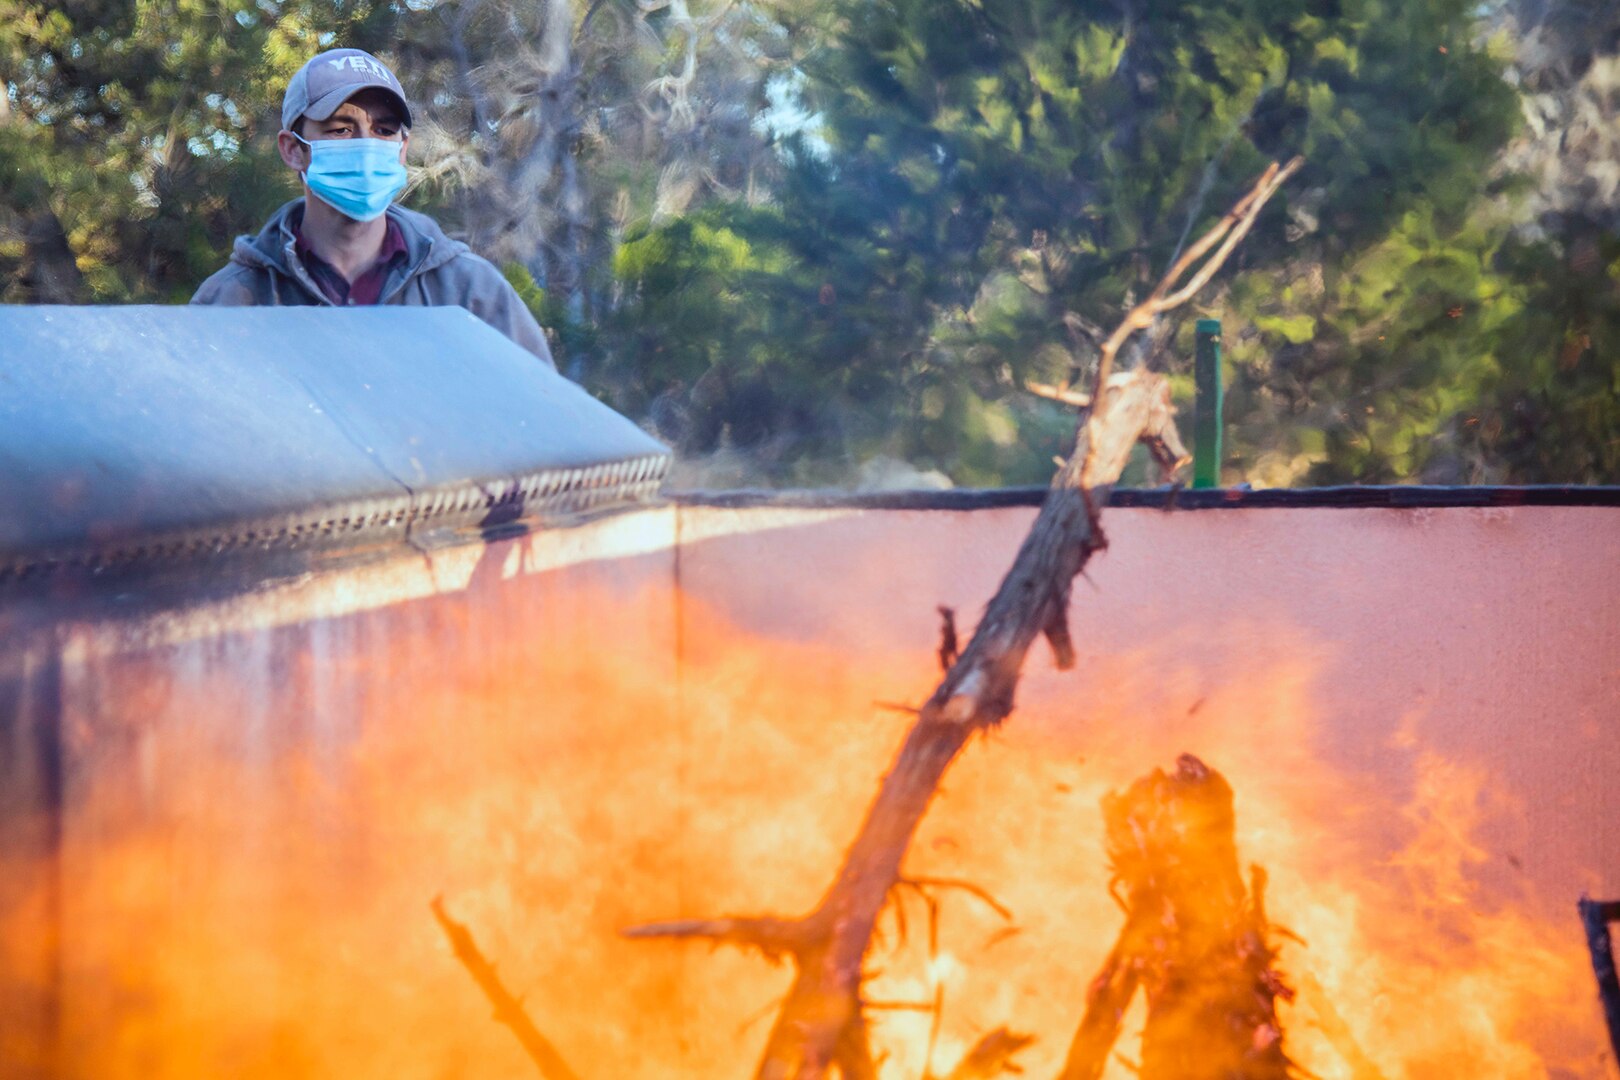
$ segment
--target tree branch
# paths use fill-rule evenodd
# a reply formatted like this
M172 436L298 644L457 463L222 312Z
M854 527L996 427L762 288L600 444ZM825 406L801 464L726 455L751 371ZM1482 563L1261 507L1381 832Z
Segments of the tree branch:
M962 1059L945 1080L993 1080L1008 1072L1022 1072L1012 1060L1015 1054L1035 1041L1032 1036L1013 1032L1006 1028L997 1028L982 1038Z
M937 651L942 672L948 671L959 655L959 641L955 621L955 610L945 605L937 605L937 611L941 617L941 641Z
M1061 387L1050 384L1035 382L1026 382L1024 388L1027 392L1052 401L1079 408L1089 407L1092 400L1091 396L1083 392L1073 390L1066 386Z
M1139 933L1136 917L1131 917L1103 966L1088 987L1084 1009L1058 1080L1098 1080L1107 1064L1111 1051L1119 1036L1125 1013L1136 990L1139 978L1136 964L1129 954L1129 944Z
M511 995L501 982L494 967L483 955L465 926L454 921L445 911L441 897L436 897L430 905L435 918L448 939L457 958L468 971L493 1006L495 1020L511 1029L545 1080L580 1080L550 1041L544 1037L529 1018L520 1001Z
M787 954L797 954L810 943L801 921L767 917L736 917L732 918L677 920L631 927L620 931L621 936L630 939L676 939L697 938L710 940L718 944L728 944L757 949L773 960Z
M971 895L993 911L1004 920L1009 922L1013 920L1013 913L985 889L972 882L961 879L933 877L902 877L897 883L920 889L932 888L957 890Z
M1148 299L1134 308L1104 344L1090 413L1078 425L1074 452L1062 462L1035 522L970 639L921 710L878 791L834 881L808 915L793 922L795 978L771 1032L756 1075L759 1080L818 1080L836 1066L846 1078L867 1076L870 1060L860 987L876 923L892 890L902 879L902 863L943 776L971 737L998 725L1011 713L1024 660L1036 636L1047 635L1061 662L1073 663L1074 651L1066 619L1071 584L1093 553L1106 546L1097 514L1137 442L1146 442L1171 475L1186 455L1174 427L1168 380L1146 371L1113 374L1112 361L1121 346L1156 315L1188 300L1219 268L1250 228L1265 202L1302 164L1297 158L1286 166L1272 165L1243 200L1175 263ZM640 936L694 936L733 941L729 920L671 925L724 931ZM1215 255L1178 289L1182 279L1212 249Z
M1185 303L1206 284L1248 232L1264 206L1280 187L1304 165L1304 158L1296 156L1285 165L1271 164L1243 198L1212 228L1181 255L1147 299L1132 309L1102 347L1096 380L1098 390L1108 382L1117 352L1132 335L1148 327L1156 316ZM1184 287L1174 293L1169 293L1211 249L1225 239L1225 244L1193 277Z
M1609 924L1620 921L1620 901L1600 902L1583 895L1578 902L1579 913L1585 930L1612 1048L1620 1061L1620 976L1617 971Z

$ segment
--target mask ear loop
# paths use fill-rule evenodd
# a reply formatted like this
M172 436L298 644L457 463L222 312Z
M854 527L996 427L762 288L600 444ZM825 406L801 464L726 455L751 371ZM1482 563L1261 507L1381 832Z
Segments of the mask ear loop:
M306 146L308 153L309 164L306 165L306 169L298 171L300 176L306 176L308 169L313 163L313 144L292 130L288 129L288 134Z

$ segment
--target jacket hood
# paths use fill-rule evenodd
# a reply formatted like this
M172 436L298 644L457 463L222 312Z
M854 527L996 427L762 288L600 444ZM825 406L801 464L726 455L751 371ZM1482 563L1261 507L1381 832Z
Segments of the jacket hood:
M296 277L288 263L295 239L293 226L302 220L305 198L298 198L284 205L274 212L257 235L239 235L233 246L231 261L251 268L271 270L287 277ZM406 279L440 266L469 250L466 244L448 237L434 220L427 216L392 204L385 213L401 227L407 248Z

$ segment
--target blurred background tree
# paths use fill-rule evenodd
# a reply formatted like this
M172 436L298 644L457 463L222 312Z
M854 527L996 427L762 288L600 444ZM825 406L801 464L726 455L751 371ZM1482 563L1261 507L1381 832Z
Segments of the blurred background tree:
M1027 386L1083 380L1095 359L1095 338L1269 160L1299 151L1310 160L1199 304L1147 334L1138 355L1171 371L1190 404L1191 319L1221 317L1230 362L1228 482L1613 482L1620 456L1620 11L1610 0L1228 0L1200 5L1138 0L91 0L62 5L0 0L0 277L8 302L178 302L297 187L273 151L284 81L314 51L342 43L378 51L416 93L412 186L406 198L500 264L547 324L565 371L678 446L683 482L710 484L986 484L1043 482L1073 419Z

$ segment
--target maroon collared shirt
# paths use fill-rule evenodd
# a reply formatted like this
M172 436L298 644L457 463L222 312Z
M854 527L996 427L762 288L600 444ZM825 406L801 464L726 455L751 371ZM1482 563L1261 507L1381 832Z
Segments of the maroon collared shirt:
M339 306L375 305L379 300L381 291L390 270L405 258L407 251L402 229L395 220L387 217L385 236L376 263L350 283L337 269L320 257L306 241L301 230L301 221L293 225L296 254L313 280L331 302Z

